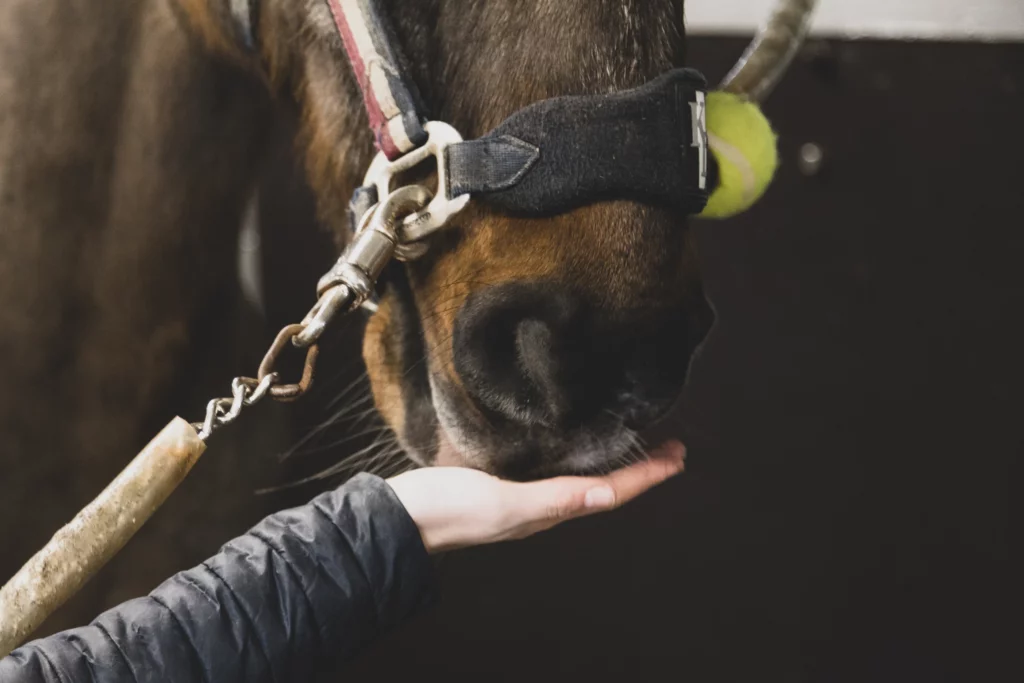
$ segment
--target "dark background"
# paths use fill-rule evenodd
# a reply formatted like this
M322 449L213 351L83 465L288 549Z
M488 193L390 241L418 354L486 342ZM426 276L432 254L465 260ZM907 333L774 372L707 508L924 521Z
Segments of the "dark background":
M346 668L343 680L546 681L1022 681L1016 662L1021 632L1017 581L1010 568L1010 508L1022 450L1024 303L1024 202L1020 188L1024 138L1024 45L869 42L816 42L809 44L764 108L780 134L782 166L770 194L747 215L727 222L698 224L705 281L719 320L694 366L685 399L665 430L683 434L689 449L688 473L616 513L577 522L518 544L474 549L439 560L443 600ZM690 63L719 80L743 49L745 39L693 39ZM801 171L798 150L807 142L821 146L825 161L816 175Z

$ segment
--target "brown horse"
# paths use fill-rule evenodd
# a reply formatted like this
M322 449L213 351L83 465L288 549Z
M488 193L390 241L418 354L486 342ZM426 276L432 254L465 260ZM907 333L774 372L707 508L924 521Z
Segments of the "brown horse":
M374 153L360 97L326 5L322 0L113 0L103 3L9 0L0 5L0 453L0 580L5 578L98 491L169 416L202 407L200 397L220 395L230 376L252 373L265 337L256 333L240 355L229 334L240 315L234 263L239 229L254 189L295 221L287 226L263 216L265 243L311 240L316 227L280 186L264 179L290 176L273 143L294 130L320 222L343 244L346 202ZM691 356L711 321L686 220L669 212L627 202L605 202L546 220L515 219L472 206L433 245L427 258L388 271L379 310L368 323L362 347L377 407L411 459L421 464L458 463L517 478L608 469L633 455L640 430L666 411L682 388ZM427 0L405 3L385 1L417 84L432 113L469 137L482 135L519 107L556 95L598 93L635 86L686 61L682 0ZM111 602L142 593L167 574L197 560L269 509L249 495L264 473L240 435L207 458L168 507L48 629L81 622ZM313 292L304 288L291 315L303 312ZM270 442L254 434L251 442L265 450Z

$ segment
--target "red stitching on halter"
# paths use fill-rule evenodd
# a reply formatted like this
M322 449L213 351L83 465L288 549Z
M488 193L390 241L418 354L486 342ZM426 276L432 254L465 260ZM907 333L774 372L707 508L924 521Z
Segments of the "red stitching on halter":
M372 4L373 0L326 0L356 76L377 146L391 161L419 146L426 137L410 93L400 78L398 69L383 22L383 18Z

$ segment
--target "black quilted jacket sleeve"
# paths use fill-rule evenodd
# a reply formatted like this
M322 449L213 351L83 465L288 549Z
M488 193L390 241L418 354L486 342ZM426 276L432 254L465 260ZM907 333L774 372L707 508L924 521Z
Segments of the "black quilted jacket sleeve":
M435 599L434 570L415 525L385 481L363 473L333 492L323 494L304 506L269 516L247 533L225 544L218 554L193 569L177 574L144 598L132 600L102 614L92 624L27 643L0 661L0 683L129 683L159 681L168 683L301 682L313 680L315 671L352 656L385 631Z

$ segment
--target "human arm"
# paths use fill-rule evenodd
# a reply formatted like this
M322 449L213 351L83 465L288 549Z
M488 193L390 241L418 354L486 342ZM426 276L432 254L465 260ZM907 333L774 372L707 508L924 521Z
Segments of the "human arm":
M0 662L0 680L4 683L76 682L117 683L156 681L237 682L311 680L312 673L329 662L348 658L391 627L396 625L434 596L433 569L416 526L385 480L363 473L335 490L317 497L306 505L269 516L247 533L225 544L219 553L198 566L174 576L145 597L128 601L102 614L90 624L26 644Z
M386 480L364 473L304 506L272 515L202 564L172 577L149 595L110 609L89 625L26 644L0 662L0 683L92 683L140 683L148 681L274 682L311 680L313 672L352 655L436 597L430 554L470 546L522 538L577 517L619 507L682 469L682 445L674 444L644 462L600 478L564 477L529 483L506 482L476 471L458 468L424 468Z

